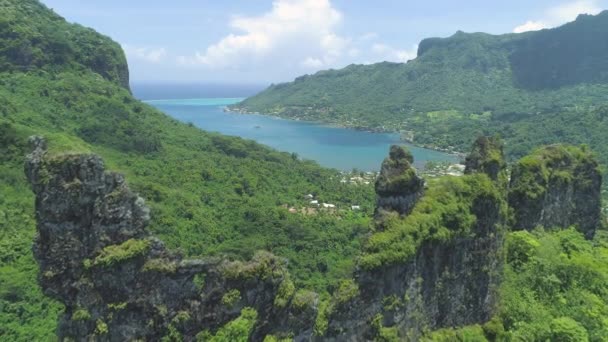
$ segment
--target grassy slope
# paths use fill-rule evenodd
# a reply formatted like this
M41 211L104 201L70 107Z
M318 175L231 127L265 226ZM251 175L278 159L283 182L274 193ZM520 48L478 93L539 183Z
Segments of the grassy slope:
M277 152L250 141L207 133L181 123L134 99L125 87L124 55L117 45L107 38L76 25L69 25L35 1L0 0L0 41L0 122L3 132L0 142L0 287L0 338L8 340L51 340L60 306L42 295L36 283L37 268L31 254L30 246L34 237L33 198L23 175L23 156L27 152L26 141L27 135L38 134L48 137L52 152L94 152L103 156L109 169L125 172L133 188L145 197L152 209L153 220L151 229L173 248L179 248L187 255L225 254L237 258L248 258L255 250L266 249L289 259L293 279L302 286L324 291L339 277L349 273L363 233L367 232L368 220L363 214L351 214L306 216L289 214L282 204L304 205L304 194L315 193L322 200L345 206L351 203L361 204L369 213L372 209L373 191L370 186L357 187L342 185L336 171L321 168L316 163L299 161L289 154ZM95 45L95 52L87 50Z

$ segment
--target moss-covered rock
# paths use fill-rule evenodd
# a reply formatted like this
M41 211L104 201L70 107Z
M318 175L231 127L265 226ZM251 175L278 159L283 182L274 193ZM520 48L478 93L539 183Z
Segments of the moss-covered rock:
M107 267L111 266L139 256L145 255L148 251L150 247L150 241L146 240L130 239L118 245L112 245L106 246L94 260L92 265Z
M409 151L401 146L394 145L390 147L389 157L385 159L382 165L379 176L375 184L375 188L377 196L377 205L376 216L381 217L387 212L394 211L401 215L408 215L417 201L422 195L424 188L424 180L416 175L416 170L412 167L413 157Z
M552 145L540 149L518 161L512 168L509 195L509 205L514 209L514 228L519 229L531 229L540 226L551 229L556 227L565 228L575 225L589 239L593 237L601 222L601 193L602 175L597 161L589 149L585 146L579 147L563 145Z
M459 177L445 177L429 182L424 195L407 216L393 215L382 222L383 228L373 233L364 246L357 273L355 286L343 286L357 291L344 291L341 286L334 292L334 298L345 298L330 301L326 315L319 312L319 318L319 326L325 337L337 340L361 338L369 340L420 340L424 331L486 322L494 313L503 260L501 250L508 213L505 190L499 182L494 181L484 173L480 172Z
M316 297L312 296L312 303L301 304L295 309L290 303L296 289L286 270L286 261L267 252L258 252L250 262L212 259L196 260L182 260L181 256L167 250L161 241L151 236L147 230L149 212L142 199L132 193L121 175L105 172L102 160L94 155L53 155L47 152L44 140L37 138L32 140L35 151L27 157L26 171L37 199L36 204L38 237L34 246L35 256L40 266L40 283L43 289L67 307L59 322L58 339L70 338L77 340L101 339L106 340L193 340L203 327L215 340L260 340L271 332L282 336L291 333L302 338L310 337L316 310ZM40 181L43 174L46 181Z
M465 174L480 173L484 173L494 180L498 180L500 173L506 169L506 163L504 157L503 147L502 143L498 137L490 137L482 136L477 139L473 145L471 153L465 158Z

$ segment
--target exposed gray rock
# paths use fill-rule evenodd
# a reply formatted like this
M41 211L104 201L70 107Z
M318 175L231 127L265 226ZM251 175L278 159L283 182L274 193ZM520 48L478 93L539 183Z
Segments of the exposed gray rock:
M211 259L201 260L182 260L181 256L167 250L161 241L151 236L146 228L150 219L149 211L140 197L130 191L122 175L105 172L103 161L96 155L48 155L43 138L36 137L31 139L34 150L27 158L25 170L36 197L36 214L38 234L33 248L35 257L40 266L39 282L46 294L62 302L66 309L59 322L58 335L60 339L112 341L125 341L136 340L157 341L169 334L178 335L186 341L194 340L196 335L205 330L214 331L239 316L242 308L251 307L257 311L258 318L251 336L252 340L261 340L269 333L290 331L300 340L309 338L316 311L315 303L310 303L310 309L291 309L289 296L282 306L275 305L275 299L280 287L288 278L284 260L267 253L258 253L251 262L231 262ZM222 298L230 291L238 291L237 299L228 304ZM198 278L204 278L204 282L194 281Z
M326 336L328 340L338 341L368 339L375 339L383 328L391 328L400 338L413 341L419 340L425 331L487 322L494 313L503 261L501 254L506 218L506 193L502 183L495 181L499 172L504 169L504 161L500 152L495 164L500 168L482 166L490 164L481 161L476 168L469 167L469 175L476 173L486 174L490 179L482 175L468 176L475 185L490 187L487 191L467 193L468 210L476 219L467 234L457 234L447 240L424 239L411 257L404 261L383 263L370 269L360 268L354 277L360 293L346 303L334 307ZM376 186L379 197L398 194L410 203L405 211L400 211L402 224L407 224L408 217L422 192L423 181L415 175L410 165L413 161L411 155L398 147L393 147L389 158L384 162L381 177ZM473 147L472 157L467 160L480 160L479 155L488 156L488 146L497 146L492 140L480 140ZM382 221L377 219L377 230L384 230ZM414 243L405 239L391 243ZM443 218L445 225L451 218ZM396 210L389 206L384 210ZM452 187L448 186L445 191L451 191ZM393 226L385 229L397 229Z
M431 240L423 243L412 258L405 262L383 266L370 270L361 270L355 275L360 294L345 306L336 310L330 321L326 338L336 341L356 341L362 336L371 340L378 334L378 322L383 327L393 327L402 339L414 341L419 340L424 331L442 328L484 323L490 319L496 308L497 292L501 277L503 260L500 252L503 244L504 225L506 218L504 208L505 201L482 197L475 198L471 211L478 218L469 236L456 237L445 242Z

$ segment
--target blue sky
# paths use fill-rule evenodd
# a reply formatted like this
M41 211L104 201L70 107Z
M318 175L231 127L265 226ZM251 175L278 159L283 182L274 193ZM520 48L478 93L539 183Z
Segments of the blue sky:
M70 21L94 28L118 41L126 51L131 71L131 79L135 82L149 81L247 83L264 83L288 81L299 75L313 73L321 69L340 68L352 63L370 63L384 61L404 62L415 57L417 44L425 37L447 37L459 30L467 32L486 32L496 34L525 31L557 26L572 20L580 13L597 13L608 6L608 0L513 0L507 1L455 0L427 0L423 1L393 0L240 0L227 1L207 0L176 0L172 1L148 0L105 0L101 1L65 0L41 0L48 6Z

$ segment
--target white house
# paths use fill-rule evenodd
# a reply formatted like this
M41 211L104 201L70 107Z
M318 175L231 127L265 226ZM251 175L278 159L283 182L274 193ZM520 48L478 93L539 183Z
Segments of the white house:
M335 208L336 206L334 204L324 203L322 204L323 208Z
M313 205L318 206L319 204L318 200L313 200L309 202L311 203L309 204Z
M353 205L352 207L351 205L351 210L361 210L360 206L358 205Z

